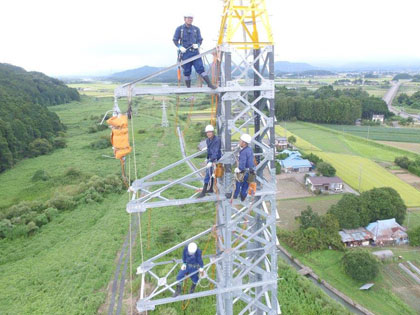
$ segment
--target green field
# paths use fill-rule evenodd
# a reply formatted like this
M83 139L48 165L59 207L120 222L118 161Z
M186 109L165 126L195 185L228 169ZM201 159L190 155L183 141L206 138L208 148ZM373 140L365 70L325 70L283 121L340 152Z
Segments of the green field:
M386 186L391 187L399 192L407 206L414 207L420 205L420 192L413 187L389 172L373 161L379 161L392 162L396 156L406 155L413 158L419 155L410 152L394 148L351 135L345 134L323 127L313 124L298 122L288 123L276 127L277 134L284 135L284 127L297 136L297 141L296 145L301 149L307 152L312 152L316 154L326 161L332 164L337 169L337 175L353 188L362 192L375 187L382 187Z
M403 314L417 314L416 310L405 303L403 299L405 296L398 292L393 292L394 289L389 277L387 269L388 265L381 265L380 273L374 281L374 285L369 291L362 291L358 289L365 283L356 281L345 275L341 263L343 252L331 250L317 251L303 255L288 248L292 254L306 265L313 269L317 275L348 296L376 314L386 315ZM399 249L394 247L392 249L395 256L402 255L405 260L409 260L419 265L420 263L420 256L418 252L407 252L406 248ZM417 303L416 299L410 301L412 305Z
M343 196L339 194L337 195L324 195L311 197L277 200L277 209L280 219L277 224L280 229L291 230L297 229L299 225L295 218L295 217L300 215L301 211L306 210L309 205L315 213L316 212L321 215L325 214L330 207L338 202Z
M124 194L111 194L100 203L83 204L71 211L64 211L32 236L10 240L0 238L0 314L88 314L107 313L108 287L115 271L117 257L128 229L129 219L125 209L128 196ZM92 133L88 132L89 127L95 126L106 111L112 108L113 98L84 97L81 101L52 107L67 127L67 148L56 150L52 154L22 161L12 169L0 174L0 210L23 200L47 200L59 192L70 192L74 187L63 180L63 175L69 167L75 168L87 176L94 175L120 174L120 161L106 157L112 155L111 148L101 149L91 149L88 144L110 134L108 130ZM174 131L175 107L171 99L168 110L169 128L160 128L160 99L143 98L138 106L138 114L133 118L135 136L138 177L143 176L181 158L178 139ZM146 259L211 226L214 221L214 205L208 204L199 206L171 207L153 210L142 216L143 239ZM280 277L284 279L279 285L279 298L283 307L283 312L299 314L324 314L325 309L330 314L342 314L346 311L308 280L300 276L294 270L279 262ZM190 303L187 313L214 314L214 297L195 300ZM195 151L202 125L188 124L181 119L189 151ZM156 314L184 314L180 303L156 308ZM162 243L159 239L159 230L169 225L177 232L168 242ZM51 175L51 179L41 183L31 181L32 176L38 169L44 169ZM132 266L133 274L141 261L139 243L134 243ZM131 295L130 282L127 281L122 313L129 312L127 302ZM133 276L133 300L137 299L139 288L139 277ZM128 162L127 172L134 178L133 153ZM176 176L189 171L186 165L167 175ZM180 114L189 113L189 106L183 101L179 110ZM210 242L209 252L214 252L214 243ZM199 247L204 247L206 240L200 240ZM121 109L125 109L127 104L120 102Z
M364 138L372 140L386 141L405 142L420 143L420 129L416 128L400 128L382 127L376 126L372 127L366 126L360 126L338 125L321 125L344 133L347 133Z

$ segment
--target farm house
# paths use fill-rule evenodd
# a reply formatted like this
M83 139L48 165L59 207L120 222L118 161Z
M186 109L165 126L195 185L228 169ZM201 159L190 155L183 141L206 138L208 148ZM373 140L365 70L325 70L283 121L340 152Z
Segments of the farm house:
M305 159L304 159L299 155L292 155L287 158L283 160L279 160L282 168L286 173L299 172L299 173L308 172L312 169L313 165L312 164L309 160Z
M373 234L374 240L377 245L399 245L408 243L408 236L405 228L400 225L396 222L395 218L385 220L378 220L369 224L366 229Z
M315 191L318 190L322 192L342 192L344 186L343 182L340 178L336 176L332 177L320 176L311 176L306 179L306 180L305 184L310 187L311 191Z
M366 246L370 245L373 241L373 234L366 229L366 228L361 227L357 229L344 229L341 231L339 231L339 234L343 243L348 247L362 246Z
M288 148L289 146L289 145L288 141L286 137L276 137L275 142L276 150L280 151Z

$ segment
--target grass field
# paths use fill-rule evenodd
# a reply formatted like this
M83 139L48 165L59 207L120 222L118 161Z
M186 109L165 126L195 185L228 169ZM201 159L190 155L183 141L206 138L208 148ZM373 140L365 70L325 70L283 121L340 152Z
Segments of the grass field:
M324 196L318 196L303 198L289 199L277 200L277 209L280 219L277 225L279 228L287 230L294 230L299 226L295 219L295 217L300 215L301 211L306 210L309 205L314 211L321 215L326 213L330 206L336 204L342 197L342 195L326 195Z
M381 266L380 273L374 281L374 285L369 291L362 291L358 288L365 283L356 281L345 275L341 264L342 252L331 250L317 251L303 255L289 249L295 258L296 257L306 265L313 269L316 274L345 294L376 314L386 315L403 314L417 314L416 310L405 303L400 296L393 292L393 288L389 282L389 278L384 266ZM404 249L396 250L393 247L394 255L402 254L405 259L417 262L420 256L418 251L410 253L404 251ZM413 299L412 303L418 302Z
M412 157L418 156L407 151L399 150L370 141L350 135L343 135L330 129L307 123L296 122L294 123L286 123L286 128L298 137L296 145L301 149L307 152L312 152L316 154L326 161L332 164L337 169L337 175L353 188L362 192L377 187L391 187L399 192L407 206L412 207L420 206L420 192L413 187L389 172L373 161L393 161L396 156L406 155ZM276 126L276 130L279 135L284 135L284 125L280 126Z
M420 154L420 143L403 142L385 141L378 141L379 143L390 146L405 150L410 151L415 153Z
M44 226L33 236L12 240L0 239L0 314L88 314L107 313L106 300L108 286L115 272L116 258L128 229L129 217L125 210L127 194L107 196L102 203L86 204L62 213L54 220ZM76 168L85 174L104 176L108 174L120 173L120 162L103 156L112 154L111 148L95 150L88 147L91 142L110 135L108 130L90 134L87 129L96 124L104 112L112 108L113 98L83 97L81 102L51 107L67 126L67 148L56 150L52 154L22 161L12 169L0 174L0 209L23 200L47 200L57 192L72 189L64 183L60 185L59 180L68 167ZM161 113L158 100L146 98L139 105L138 116L133 117L134 125L138 174L139 178L181 158L179 143L174 131L175 109L172 103L168 109L170 128L160 128ZM169 207L148 211L147 216L141 216L146 259L189 237L211 226L214 221L214 204L205 204L200 206ZM344 314L345 310L310 282L280 262L279 267L280 276L284 279L279 285L279 296L284 312L322 314L327 310L329 314ZM186 313L214 314L215 297L193 300ZM37 169L46 169L55 180L39 185L29 180ZM194 149L199 139L199 131L190 126L185 136L189 151ZM172 226L178 233L166 243L159 242L158 233L161 227ZM180 303L156 308L156 314L184 314ZM132 266L133 272L141 262L139 244L135 243ZM133 300L137 299L139 279L136 275L133 281ZM169 173L169 177L188 171L187 166L176 169L177 174ZM124 300L130 300L130 286L127 282ZM188 106L180 107L180 113L188 112ZM133 165L126 170L134 177ZM128 313L127 304L123 305L122 313ZM211 241L208 251L214 251L214 245ZM127 104L121 101L120 108L125 109ZM200 240L199 245L203 248L206 240ZM138 135L140 129L146 131ZM133 153L128 162L133 161Z
M375 127L365 126L360 126L338 125L321 125L344 133L347 133L364 138L372 140L388 141L401 142L420 143L420 128L397 128L374 126Z

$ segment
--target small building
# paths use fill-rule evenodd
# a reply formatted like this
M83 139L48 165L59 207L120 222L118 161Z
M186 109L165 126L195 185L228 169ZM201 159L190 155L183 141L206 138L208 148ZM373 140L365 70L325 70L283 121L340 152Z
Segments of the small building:
M276 137L275 142L276 149L277 151L281 151L288 148L289 146L289 145L288 141L286 137Z
M315 191L318 190L322 192L342 192L344 187L344 183L343 182L340 178L336 176L332 177L320 176L310 176L306 178L305 184L309 187L311 191Z
M384 121L384 115L375 115L375 113L372 117L372 121L375 122L380 122L382 124Z
M286 149L280 152L282 154L287 154L289 156L293 155L296 156L301 156L301 153L300 152L295 150L290 150Z
M366 229L372 233L374 237L375 244L380 246L385 245L399 245L408 243L408 236L405 228L400 225L396 222L395 218L385 220L378 220L369 224Z
M287 173L298 172L300 173L305 172L309 172L313 167L312 163L308 160L301 157L299 152L299 154L292 154L284 160L278 160L282 168L283 171Z
M373 234L366 229L366 228L361 227L357 229L344 229L341 231L339 231L339 234L343 243L348 247L363 246L367 246L373 243Z

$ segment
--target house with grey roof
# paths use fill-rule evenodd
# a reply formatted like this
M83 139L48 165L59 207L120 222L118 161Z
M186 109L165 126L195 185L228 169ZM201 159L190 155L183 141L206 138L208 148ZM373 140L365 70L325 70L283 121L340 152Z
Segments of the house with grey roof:
M365 228L361 227L360 228L354 229L344 229L340 231L339 230L339 234L343 243L348 247L363 246L367 246L373 243L373 234Z
M374 240L376 245L393 245L408 244L408 236L406 232L406 228L400 225L396 222L395 218L385 220L378 220L369 224L366 229L373 234Z
M335 176L331 177L321 176L310 176L306 178L305 184L309 187L311 191L332 192L342 192L344 187L344 183L343 182L339 177Z

